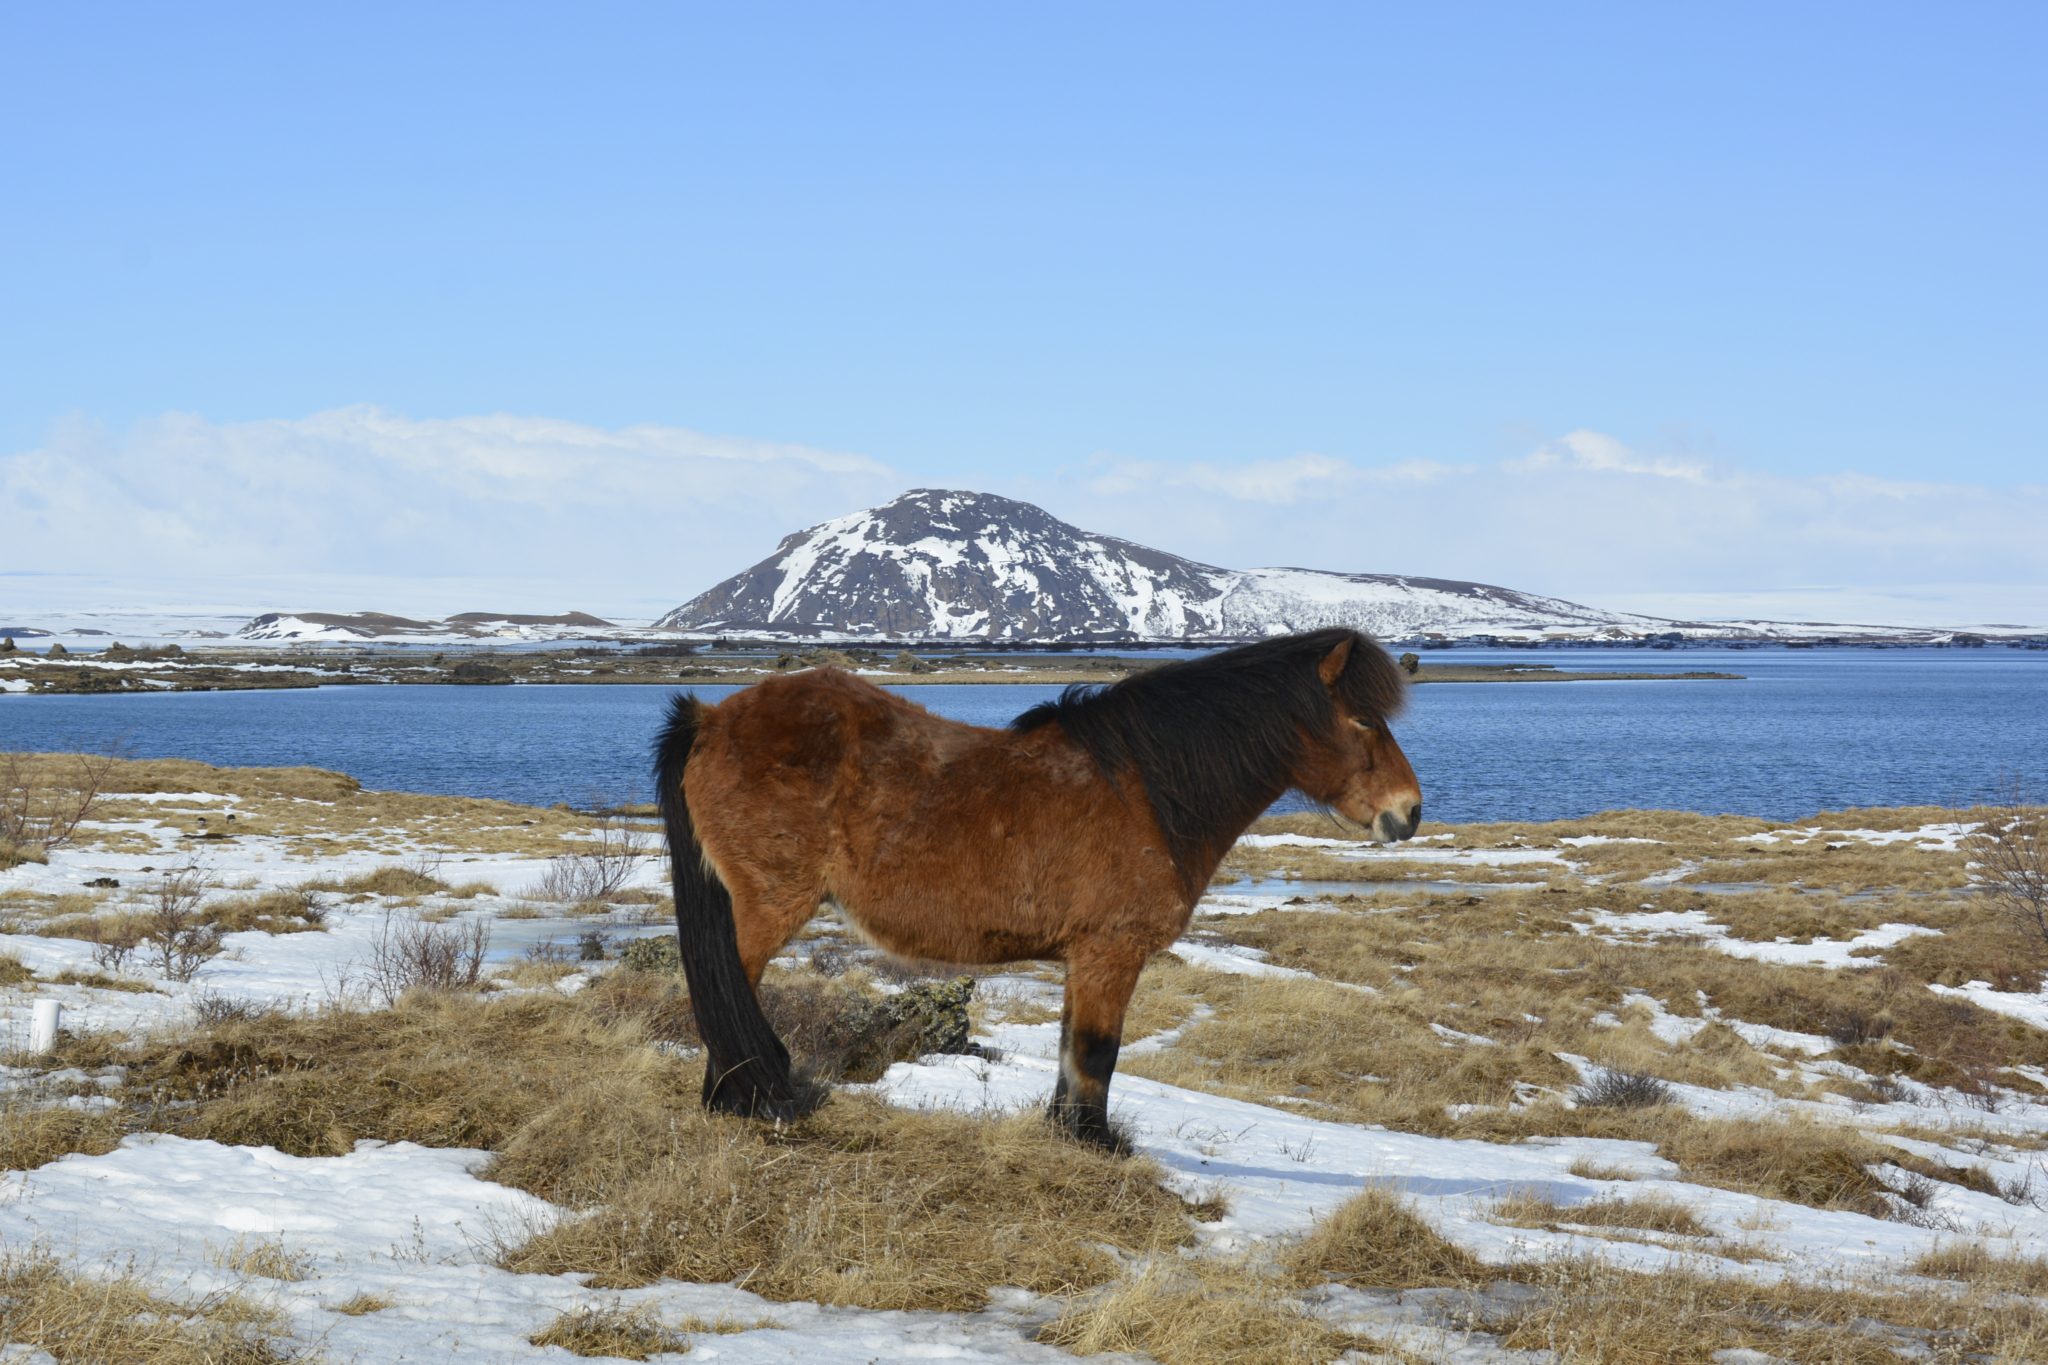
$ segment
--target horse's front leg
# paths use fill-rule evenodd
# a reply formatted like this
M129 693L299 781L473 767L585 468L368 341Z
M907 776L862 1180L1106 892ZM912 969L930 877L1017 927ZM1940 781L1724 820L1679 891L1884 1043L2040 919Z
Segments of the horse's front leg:
M1052 1117L1072 1136L1111 1150L1124 1150L1124 1144L1109 1124L1108 1088L1118 1058L1123 1019L1147 954L1122 948L1090 945L1069 955L1062 1021L1059 1073L1051 1105Z

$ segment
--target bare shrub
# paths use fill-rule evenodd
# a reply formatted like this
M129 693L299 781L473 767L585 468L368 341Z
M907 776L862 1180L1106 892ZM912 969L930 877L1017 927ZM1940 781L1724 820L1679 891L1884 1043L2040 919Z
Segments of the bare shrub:
M2048 953L2048 829L2044 829L2042 807L2026 805L2016 785L2004 799L1989 808L1990 815L1980 830L1967 841L1966 848L1981 872L1989 899L2000 915L2037 948Z
M524 959L528 962L545 965L567 965L571 960L571 954L567 946L557 940L551 938L531 944L524 953Z
M387 914L372 943L367 972L367 987L390 1008L402 997L414 989L441 991L473 989L481 982L490 940L489 924L480 918L454 923L435 923L423 919Z
M1652 1107L1670 1102L1673 1094L1669 1085L1653 1075L1643 1072L1603 1068L1572 1090L1573 1101L1583 1107L1628 1109Z
M201 904L207 889L206 871L195 864L162 873L148 890L147 908L142 915L139 943L147 959L166 980L190 982L210 959L220 953L222 932L202 914Z
M15 750L0 751L0 868L22 860L43 861L38 855L68 843L97 807L120 760L115 752L36 757Z
M262 1019L275 1012L271 1007L257 1001L227 996L204 990L192 1000L191 1005L195 1019L203 1026L213 1027L233 1022L246 1022Z
M1890 1187L1890 1218L1913 1226L1939 1231L1960 1232L1965 1230L1955 1217L1936 1207L1943 1183L1919 1171L1903 1170L1887 1183Z
M91 940L90 952L95 965L105 971L116 972L124 970L139 941L139 934L133 922L125 919L96 929L95 935Z
M653 852L651 836L626 816L607 810L596 817L593 837L577 851L552 857L533 893L539 899L567 903L604 901L623 890L641 862Z

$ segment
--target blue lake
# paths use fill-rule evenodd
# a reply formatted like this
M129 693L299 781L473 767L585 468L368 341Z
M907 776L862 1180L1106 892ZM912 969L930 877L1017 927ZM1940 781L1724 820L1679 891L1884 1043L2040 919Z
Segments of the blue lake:
M2035 793L2048 792L2048 652L1932 650L1687 650L1449 651L1425 655L1425 662L1551 663L1563 668L1741 672L1744 681L1457 684L1420 686L1396 731L1421 777L1430 821L1559 818L1619 807L1655 807L1791 817L1856 805L1970 803L2015 778ZM446 687L365 686L293 691L0 698L0 747L52 751L124 741L137 757L183 756L223 765L310 765L348 772L369 787L489 796L539 803L648 798L647 750L669 688L620 686ZM901 689L936 712L975 723L1000 725L1056 687L972 684ZM696 688L709 699L734 689Z

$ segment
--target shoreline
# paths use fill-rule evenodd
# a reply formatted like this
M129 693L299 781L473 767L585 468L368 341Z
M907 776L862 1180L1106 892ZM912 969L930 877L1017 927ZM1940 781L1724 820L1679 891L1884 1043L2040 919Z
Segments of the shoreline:
M880 651L824 649L727 659L711 655L609 651L384 651L211 651L195 655L174 649L127 651L116 657L65 655L55 659L24 651L0 656L0 697L47 695L131 695L166 692L303 689L324 686L442 685L453 686L558 685L747 686L779 674L835 665L884 686L1112 683L1159 665L1160 660L1125 656L1017 656L992 658L912 654L907 650L885 659ZM1561 668L1550 664L1432 664L1424 660L1410 678L1416 684L1743 680L1742 674L1694 670L1669 672Z

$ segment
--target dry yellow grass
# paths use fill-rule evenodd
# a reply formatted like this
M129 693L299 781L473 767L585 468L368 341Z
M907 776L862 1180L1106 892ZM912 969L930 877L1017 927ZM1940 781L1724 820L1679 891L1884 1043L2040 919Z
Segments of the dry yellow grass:
M1973 1288L2048 1298L2048 1258L2040 1254L1998 1255L1975 1242L1955 1242L1940 1247L1918 1258L1909 1268L1912 1273L1938 1279L1957 1281Z
M1358 1288L1410 1288L1483 1284L1491 1272L1468 1253L1442 1237L1393 1191L1381 1186L1369 1186L1322 1220L1283 1256L1282 1266L1302 1286L1331 1279Z
M393 1306L390 1300L374 1295L359 1293L343 1301L330 1307L330 1311L348 1316L362 1316L383 1311Z
M70 1154L98 1155L113 1150L129 1127L124 1115L35 1103L8 1094L0 1096L0 1171L28 1171Z
M291 852L304 857L381 848L396 858L417 847L443 849L455 854L513 853L544 857L576 850L575 838L596 826L593 818L565 807L540 808L486 799L368 791L344 774L309 768L219 768L191 761L164 759L114 763L108 784L109 795L94 812L95 821L151 821L188 840L218 841L258 835L280 836ZM149 851L157 847L156 839L136 832L86 828L75 842L108 850ZM38 755L28 760L60 771L74 756ZM193 796L194 800L123 801L127 794ZM224 795L237 798L231 805L210 798Z
M1109 1249L1134 1254L1164 1251L1186 1240L1190 1223L1183 1203L1163 1190L1150 1162L1115 1159L1062 1140L1037 1114L998 1118L898 1111L865 1096L839 1095L809 1118L780 1132L740 1121L636 1106L620 1114L632 1097L610 1090L572 1098L507 1147L493 1177L599 1206L506 1252L501 1263L527 1273L585 1273L597 1287L631 1287L664 1278L717 1282L744 1276L748 1289L768 1297L885 1308L980 1309L994 1284L1017 1285L1040 1293L1069 1293L1112 1279L1118 1266ZM599 1142L618 1145L592 1161L587 1149Z
M1654 1196L1608 1196L1571 1205L1560 1205L1526 1190L1499 1200L1492 1215L1497 1221L1523 1227L1554 1229L1564 1225L1657 1232L1686 1237L1705 1237L1713 1235L1685 1205L1669 1198Z
M238 1237L234 1243L217 1251L213 1258L217 1265L244 1276L287 1282L297 1282L307 1278L312 1268L310 1257L289 1250L278 1239L253 1239Z
M1076 1298L1036 1335L1038 1340L1082 1356L1112 1352L1137 1353L1166 1365L1287 1365L1334 1360L1354 1349L1386 1350L1366 1337L1334 1328L1316 1316L1270 1271L1247 1262L1163 1259L1155 1261L1100 1292ZM1380 1354L1377 1359L1410 1360L1405 1354Z
M1223 885L1243 879L1278 879L1356 883L1365 892L1378 882L1423 882L1464 881L1491 883L1544 881L1556 868L1548 864L1519 864L1503 866L1435 862L1384 855L1363 859L1312 846L1257 846L1241 844L1234 847L1218 869L1217 882Z
M691 1350L690 1338L667 1324L649 1307L630 1309L614 1306L597 1306L564 1312L528 1340L535 1346L560 1348L575 1356L645 1360L657 1354L682 1354Z
M219 898L203 903L200 912L206 922L225 932L257 931L274 934L283 934L317 930L323 928L324 910L314 887L302 886L283 888Z
M66 968L50 978L53 984L82 986L133 994L160 993L159 988L148 983L127 978L117 977L100 972L82 972Z
M619 970L576 997L410 995L389 1011L227 1019L183 1037L148 1039L124 1050L102 1040L75 1040L55 1062L94 1065L118 1054L127 1067L122 1114L88 1117L47 1109L34 1125L7 1125L10 1168L36 1164L61 1150L107 1150L125 1126L142 1122L186 1136L310 1155L344 1154L365 1137L496 1150L490 1177L590 1212L507 1250L506 1263L522 1270L589 1273L608 1288L668 1277L717 1281L743 1276L761 1294L881 1307L976 1307L996 1283L1067 1294L1115 1276L1116 1256L1168 1250L1188 1238L1191 1213L1148 1162L1118 1160L1066 1141L1037 1114L1003 1118L903 1112L861 1095L838 1094L808 1119L781 1130L704 1113L698 1103L699 1064L675 1060L647 1046L658 1033L680 1031L688 1006L671 978ZM843 1054L832 1012L847 983L785 984L769 996L801 1058L808 1035L826 1063Z
M1898 1365L1910 1359L2014 1365L2048 1359L2048 1312L2039 1301L1980 1292L1956 1295L1884 1291L1872 1285L1814 1283L1808 1279L1761 1285L1677 1268L1644 1275L1585 1260L1559 1260L1517 1269L1515 1277L1538 1290L1480 1323L1512 1349L1552 1352L1561 1365L1711 1365L1719 1351L1746 1349L1803 1365Z
M1573 820L1542 823L1501 822L1429 827L1430 847L1441 849L1544 849L1558 851L1575 874L1623 884L1686 867L1690 882L1758 883L1849 891L1893 890L1946 891L1966 885L1963 856L1906 840L1877 845L1855 836L1857 830L1911 830L1936 823L1983 819L1985 812L1920 807L1822 814L1786 825L1751 818L1662 811L1613 811ZM1284 848L1235 849L1224 868L1238 875L1292 876L1325 880L1392 880L1396 863L1371 862L1369 871L1329 850ZM1497 869L1406 864L1402 875L1418 880L1541 881L1551 871L1539 864ZM1253 826L1257 833L1294 833L1315 837L1346 837L1326 816L1293 815L1265 818ZM1564 840L1588 837L1606 841L1572 846ZM1775 833L1770 843L1749 836Z
M0 1343L44 1351L62 1362L120 1362L124 1365L282 1365L311 1358L299 1348L280 1339L285 1326L277 1316L236 1294L215 1294L187 1302L165 1296L128 1277L86 1277L74 1274L49 1257L0 1254Z
M1203 930L1267 952L1275 963L1379 989L1385 1000L1345 1011L1362 1021L1389 1007L1507 1044L1522 1041L1705 1085L1747 1084L1798 1094L1805 1083L1779 1080L1779 1063L1720 1030L1707 1030L1682 1046L1659 1043L1643 1029L1603 1030L1592 1025L1595 1014L1619 1011L1621 996L1631 989L1658 999L1673 1014L1699 1018L1703 1001L1732 1019L1834 1038L1856 1064L1881 1074L1904 1073L1930 1083L1973 1088L2012 1083L2006 1066L2048 1064L2048 1035L1964 1001L1928 992L1912 954L1964 935L1963 914L1947 911L1920 916L1949 926L1940 934L1911 938L1888 951L1900 964L1876 970L1839 970L1742 959L1690 942L1614 943L1582 931L1589 908L1722 911L1745 897L1702 897L1676 890L1618 895L1610 888L1587 888L1568 898L1541 892L1501 892L1473 900L1430 896L1397 913L1276 912L1203 922Z

